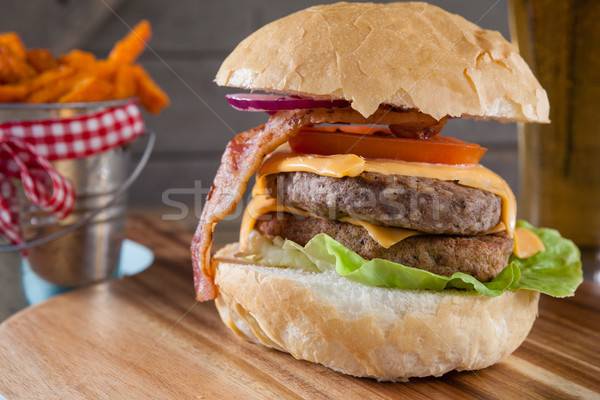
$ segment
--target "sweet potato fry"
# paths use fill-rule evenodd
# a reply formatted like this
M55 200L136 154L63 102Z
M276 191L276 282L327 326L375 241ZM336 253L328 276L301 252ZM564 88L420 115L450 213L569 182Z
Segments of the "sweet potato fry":
M48 85L42 87L35 91L32 91L26 99L26 102L31 103L40 103L57 102L59 98L70 91L82 81L88 77L79 73L62 79L57 80Z
M70 91L59 98L58 102L62 103L79 102L101 101L110 99L112 96L114 88L110 82L91 76L93 77L87 77L78 82Z
M26 61L20 58L13 53L7 45L0 45L0 83L17 83L26 79L28 79L36 75L36 71L32 67L28 65Z
M133 66L136 75L137 91L141 104L149 111L154 114L158 114L162 109L170 103L168 96L160 88L150 77L143 67L139 65Z
M0 46L0 84L4 84L14 82L16 81L16 77L14 75L8 58L8 54L4 54L2 51L4 47Z
M27 96L28 90L25 85L0 85L0 103L19 102L23 100Z
M39 73L49 70L54 69L58 67L58 63L50 51L45 49L33 48L35 49L28 49L26 54L26 58L30 65Z
M71 76L75 74L75 69L68 67L61 67L59 68L46 71L38 75L30 81L28 83L28 88L30 92L36 91L44 87L50 86L59 81Z
M136 60L144 49L152 34L150 25L148 21L144 20L137 24L131 32L124 38L115 44L109 55L108 59L119 62L120 63L129 64Z
M130 65L126 64L121 64L118 69L115 78L115 86L114 97L118 99L122 99L134 97L137 91L136 78L136 73L134 67Z
M105 80L112 81L115 77L116 74L119 67L119 64L113 61L107 60L99 60L85 68L85 72L91 75L93 75Z
M14 55L21 59L26 59L26 52L25 47L19 36L14 32L8 32L0 34L0 45L3 45L9 48L13 55Z
M53 102L59 98L62 94L66 93L70 89L63 83L58 84L47 87L44 87L38 90L33 92L24 100L28 103L42 103Z
M14 32L0 33L0 103L13 102L47 103L52 102L86 102L128 98L138 96L142 105L152 113L157 113L170 102L168 97L141 66L132 64L142 52L152 34L150 24L143 19L128 35L114 45L107 60L99 60L90 52L75 49L57 59L46 49L26 49L18 35Z
M8 55L7 58L17 82L25 80L30 79L37 75L36 70L28 64L26 60L13 55Z
M85 68L90 66L96 61L96 57L92 53L76 49L67 54L60 57L58 62L62 65L67 65L79 69Z

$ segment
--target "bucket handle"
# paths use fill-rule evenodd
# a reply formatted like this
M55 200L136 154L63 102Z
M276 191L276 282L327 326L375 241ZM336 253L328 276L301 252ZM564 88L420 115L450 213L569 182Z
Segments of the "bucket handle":
M149 159L156 140L156 136L154 132L150 130L145 130L141 136L147 138L147 142L143 153L135 168L131 173L121 184L118 189L114 192L111 200L101 207L89 213L77 222L66 227L62 230L49 235L34 239L19 245L4 245L0 246L0 253L27 249L33 247L49 242L69 233L91 222L94 217L115 203L129 188L139 176Z

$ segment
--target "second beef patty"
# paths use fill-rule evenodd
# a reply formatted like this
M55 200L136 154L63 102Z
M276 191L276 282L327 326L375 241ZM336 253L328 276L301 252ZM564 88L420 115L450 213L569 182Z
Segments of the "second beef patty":
M337 221L309 217L305 218L287 213L269 213L258 218L255 228L261 233L271 238L277 236L291 240L299 244L304 245L317 234L324 233L332 237L346 247L367 259L382 258L408 266L426 270L440 275L449 276L456 272L462 272L473 276L483 282L491 280L506 266L513 247L513 239L503 235L465 236L435 235L424 235L410 237L386 249L371 238L363 227Z

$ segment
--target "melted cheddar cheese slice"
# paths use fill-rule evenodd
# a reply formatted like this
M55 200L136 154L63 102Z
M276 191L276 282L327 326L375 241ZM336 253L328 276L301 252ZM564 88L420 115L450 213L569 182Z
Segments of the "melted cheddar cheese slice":
M375 160L365 159L353 154L334 155L330 156L312 155L300 155L292 153L277 153L267 159L257 174L257 184L253 193L264 193L264 176L284 172L292 172L296 171L311 172L319 175L340 178L346 176L354 177L364 172L370 172L388 175L398 175L431 178L446 181L453 181L465 186L476 188L496 194L502 199L502 220L510 235L514 233L516 218L516 200L508 184L498 175L481 165L455 165L429 164L388 160Z
M319 175L340 178L345 176L354 177L364 172L370 172L388 175L398 175L424 177L447 181L453 181L464 186L480 189L498 195L502 201L501 223L489 233L506 229L515 239L515 254L520 257L526 254L534 254L544 249L541 240L528 230L515 230L516 218L516 200L508 184L498 175L481 165L451 165L418 163L393 160L381 160L365 159L353 154L333 155L329 156L288 153L277 153L270 156L263 164L257 175L257 182L253 190L254 197L245 212L240 235L240 245L244 248L247 242L247 237L259 216L272 211L287 212L304 216L316 216L297 208L283 206L265 193L265 176L271 174L300 171L314 173ZM351 218L345 218L343 221L364 227L373 238L383 247L387 248L408 237L424 233L406 229L380 226Z
M240 231L240 248L244 251L247 247L247 239L257 220L260 216L272 212L285 212L298 215L305 217L322 218L316 215L297 208L281 205L276 199L264 194L257 194L247 206L244 214ZM361 220L349 217L344 217L340 221L363 227L373 239L379 243L382 247L387 248L411 236L424 234L418 231L400 228L380 226Z
M514 243L513 252L517 257L522 258L527 258L536 254L541 251L546 250L540 238L531 231L527 229L523 228L516 228L514 236Z

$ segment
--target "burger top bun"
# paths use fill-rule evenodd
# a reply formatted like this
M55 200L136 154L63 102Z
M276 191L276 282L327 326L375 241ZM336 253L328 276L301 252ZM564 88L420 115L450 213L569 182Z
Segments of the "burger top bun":
M295 13L266 25L241 42L223 63L217 74L216 81L218 85L323 98L346 99L352 102L352 107L365 116L369 116L382 104L406 108L415 108L438 119L445 116L460 117L493 118L504 121L549 122L549 104L547 95L515 48L496 31L485 30L459 16L425 3L339 3L312 7Z
M363 285L339 276L333 271L317 274L288 268L264 267L236 258L237 244L232 244L219 251L214 260L216 271L215 281L220 290L215 303L223 321L234 332L244 338L291 354L296 358L319 363L346 374L383 380L402 381L412 377L439 376L451 370L473 370L490 366L512 353L525 339L537 315L539 293L526 290L508 291L497 297L489 297L450 290L441 292L388 289Z

